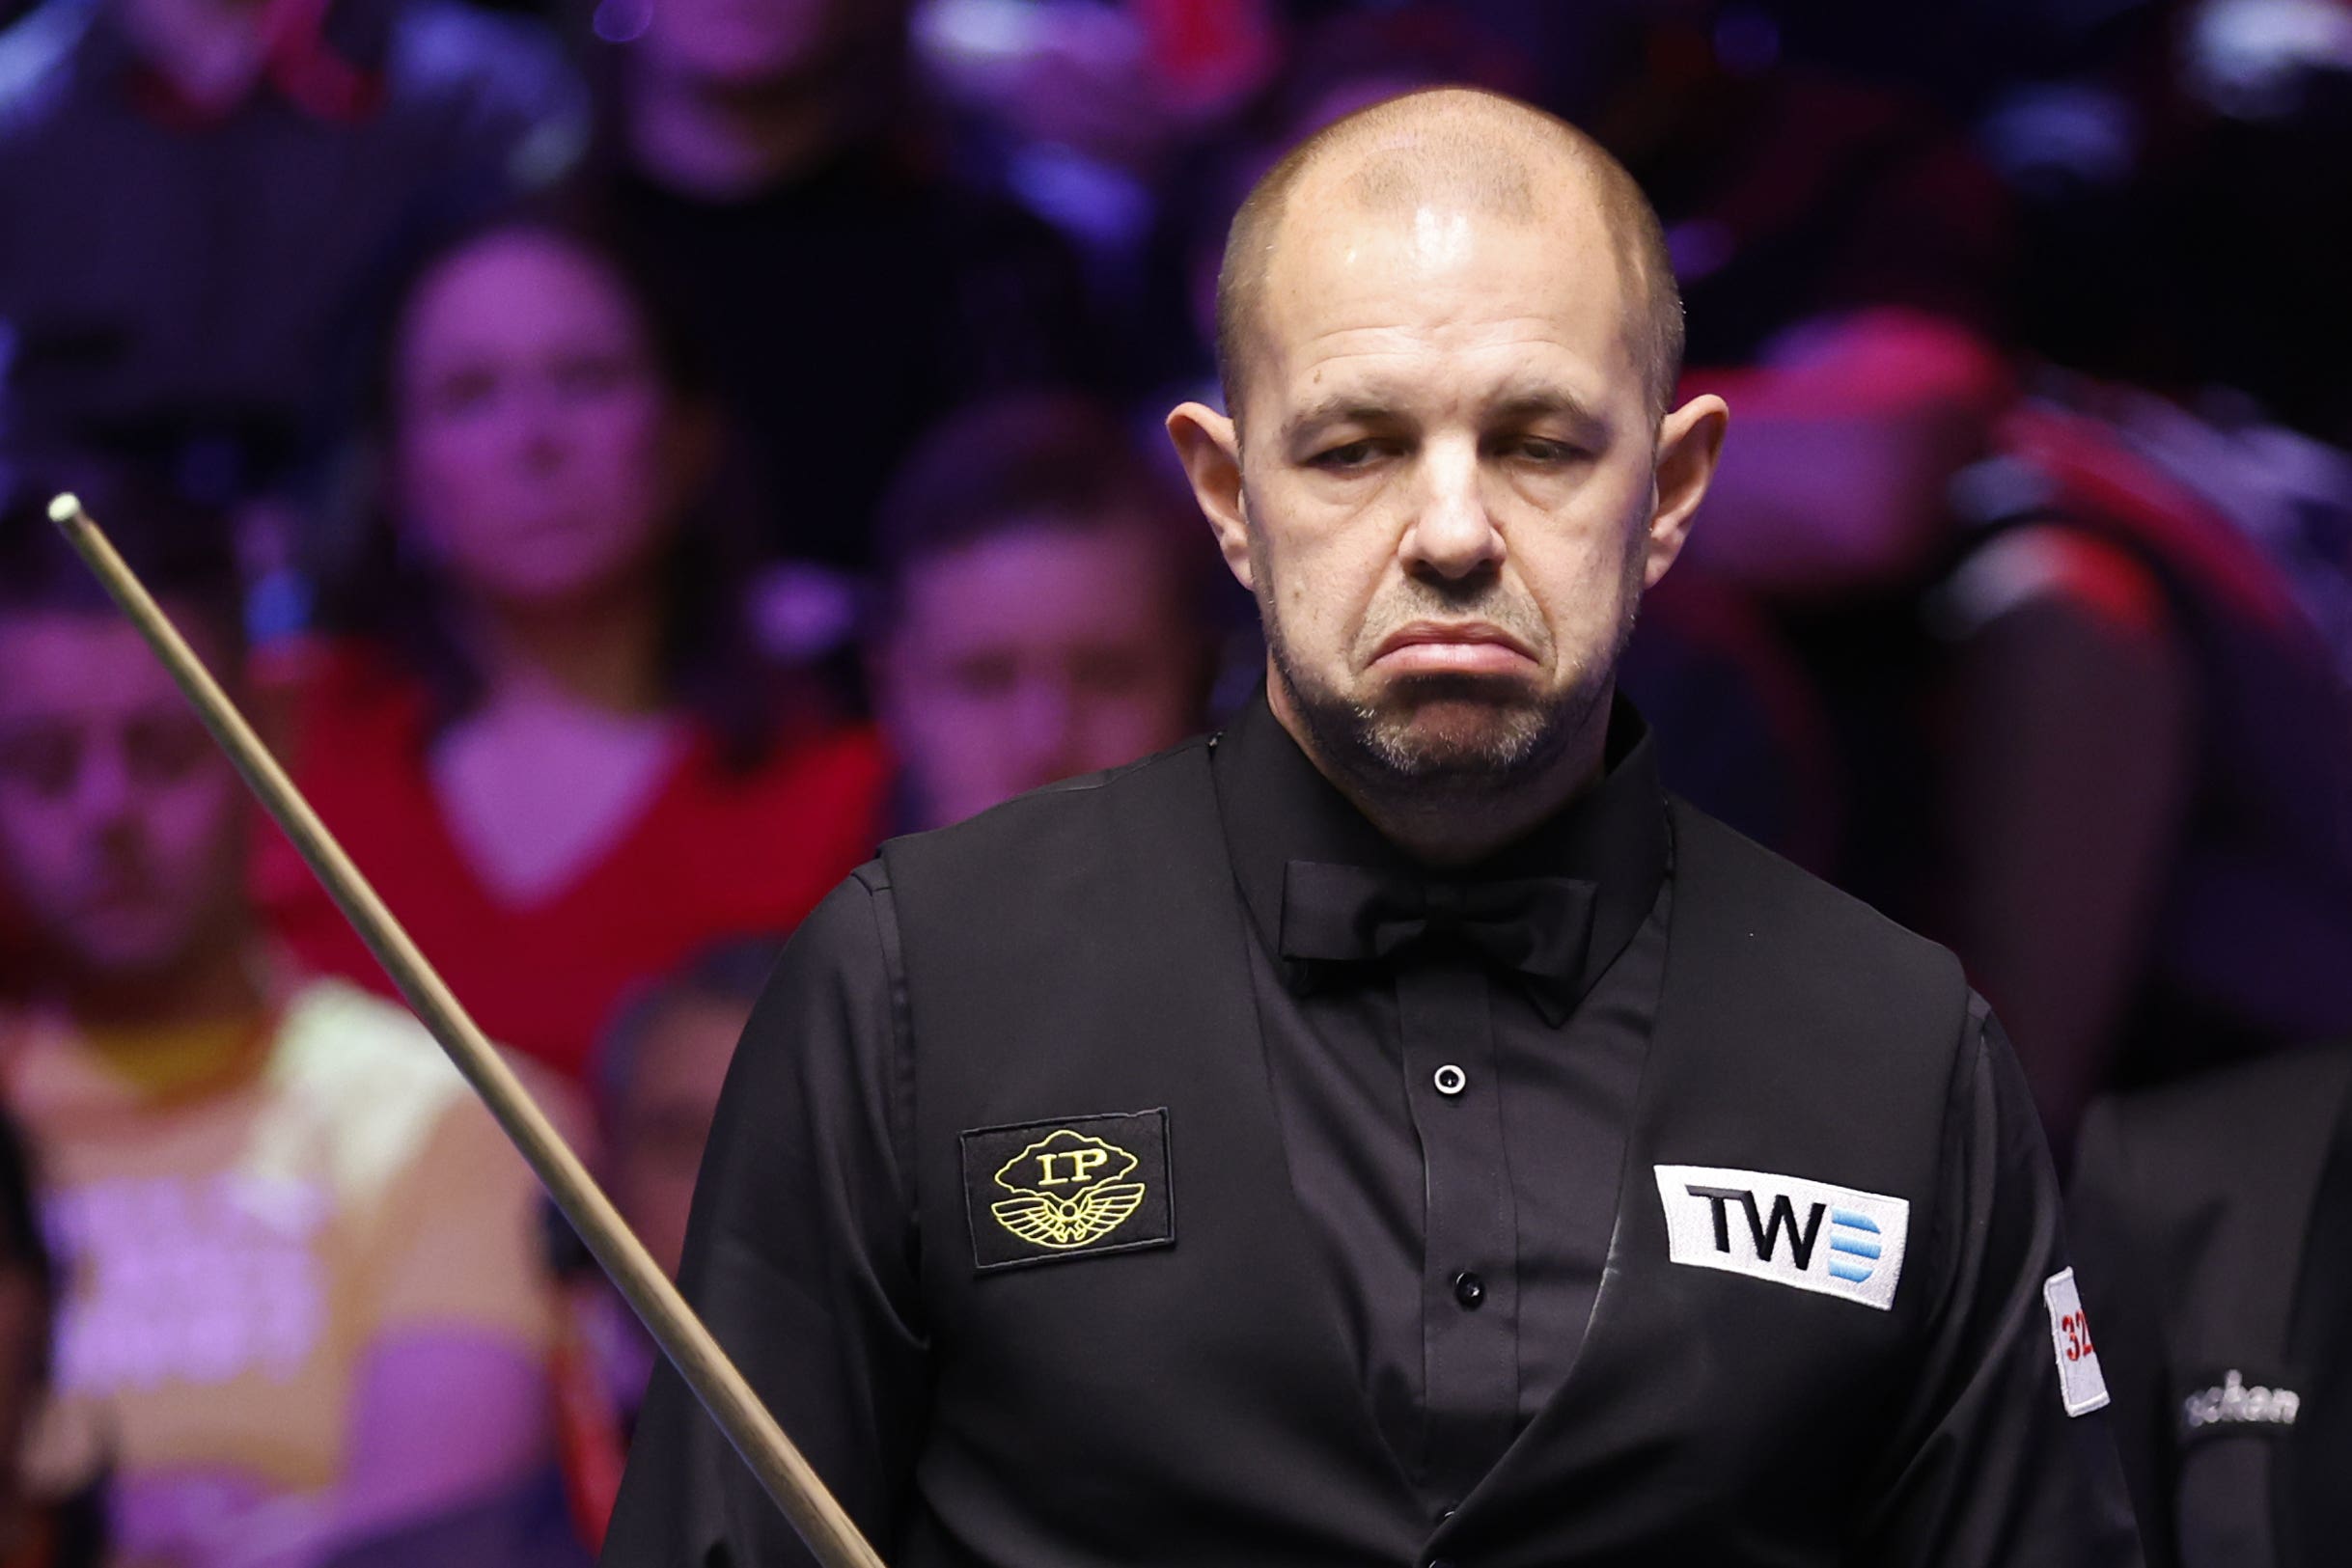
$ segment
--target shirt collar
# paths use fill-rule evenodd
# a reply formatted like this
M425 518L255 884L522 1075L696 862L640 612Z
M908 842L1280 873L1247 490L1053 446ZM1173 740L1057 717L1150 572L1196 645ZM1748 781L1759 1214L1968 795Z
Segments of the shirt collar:
M1670 862L1663 797L1650 730L1629 701L1619 695L1611 712L1601 779L1529 834L1468 867L1430 874L1462 881L1553 875L1587 880L1597 886L1592 933L1576 990L1588 991L1633 938L1654 904ZM1293 859L1351 864L1378 869L1415 869L1418 863L1381 833L1323 776L1271 711L1262 687L1214 740L1212 770L1231 862L1260 942L1277 952L1287 864Z

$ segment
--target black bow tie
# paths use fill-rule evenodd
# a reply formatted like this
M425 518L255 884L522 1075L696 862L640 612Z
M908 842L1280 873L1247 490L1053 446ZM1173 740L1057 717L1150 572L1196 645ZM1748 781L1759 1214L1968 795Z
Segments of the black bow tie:
M1540 1012L1557 1028L1577 1002L1597 889L1592 882L1557 877L1458 883L1339 865L1292 860L1287 867L1279 945L1283 957L1314 966L1375 963L1453 942L1467 947L1490 962L1522 976Z

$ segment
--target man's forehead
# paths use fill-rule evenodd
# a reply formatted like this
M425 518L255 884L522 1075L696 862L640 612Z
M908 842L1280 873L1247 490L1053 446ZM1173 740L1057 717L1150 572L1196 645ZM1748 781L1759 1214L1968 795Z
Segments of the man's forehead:
M1626 277L1597 218L1572 223L1520 218L1425 203L1406 212L1301 212L1271 259L1256 325L1259 364L1279 380L1286 399L1321 398L1345 385L1396 384L1417 356L1437 353L1486 359L1489 379L1531 383L1527 387L1490 389L1498 397L1564 390L1590 404L1607 399L1611 380L1639 376L1630 338Z
M172 680L146 646L136 628L118 617L69 612L0 612L0 664L12 677L0 685L0 711L23 714L60 710L121 713L156 706L177 707L183 701ZM180 621L202 656L209 653L212 639Z

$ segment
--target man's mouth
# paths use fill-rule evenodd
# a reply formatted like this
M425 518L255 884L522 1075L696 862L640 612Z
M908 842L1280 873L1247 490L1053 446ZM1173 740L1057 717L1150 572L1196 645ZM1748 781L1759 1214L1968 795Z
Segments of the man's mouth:
M1372 669L1397 674L1524 674L1532 672L1537 662L1524 645L1502 628L1483 621L1446 622L1423 620L1410 623L1390 634L1377 647L1370 665Z

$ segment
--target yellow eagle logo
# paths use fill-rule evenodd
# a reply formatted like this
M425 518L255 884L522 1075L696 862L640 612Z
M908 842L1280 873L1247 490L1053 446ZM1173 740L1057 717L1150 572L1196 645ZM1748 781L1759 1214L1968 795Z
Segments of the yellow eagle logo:
M1137 1211L1146 1196L1147 1184L1127 1179L1139 1165L1138 1157L1102 1140L1065 1129L1056 1130L1022 1150L994 1173L995 1183L1015 1196L993 1203L989 1211L1004 1228L1021 1240L1056 1251L1085 1247L1109 1234Z

